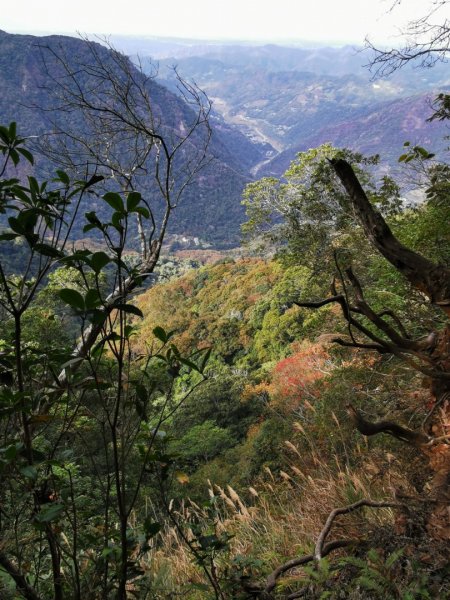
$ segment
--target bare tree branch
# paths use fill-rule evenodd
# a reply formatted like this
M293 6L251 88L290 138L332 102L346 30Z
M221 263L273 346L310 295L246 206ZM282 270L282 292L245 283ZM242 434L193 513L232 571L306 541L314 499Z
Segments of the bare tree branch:
M366 436L376 435L380 433L385 433L410 444L416 446L421 446L430 443L430 437L424 433L419 431L414 431L408 428L402 426L392 421L386 420L375 422L371 422L365 419L358 410L350 404L347 407L347 411L353 423L360 433Z
M105 318L114 310L114 306L139 286L153 271L158 261L170 218L184 191L200 170L210 162L207 152L212 130L209 125L210 101L202 91L176 75L183 98L173 98L173 122L168 122L164 114L164 88L132 64L129 58L118 52L105 39L106 47L85 39L82 54L72 57L60 46L48 45L40 47L47 74L50 78L54 102L50 111L53 116L53 133L45 139L43 150L48 157L78 175L81 168L89 168L104 177L105 188L123 193L139 190L149 214L146 224L140 214L136 214L136 231L140 249L140 263L135 271L117 286L102 304ZM82 334L73 354L74 358L86 358L102 330L102 324L92 324ZM67 380L66 372L62 372L59 377L60 384L64 386ZM106 235L106 240L114 251L114 242Z
M331 160L333 168L347 191L358 219L367 237L375 247L414 287L428 296L432 302L440 306L450 316L450 270L442 265L437 265L419 254L411 250L399 242L390 229L382 216L372 206L360 184L351 166L344 159Z
M292 559L284 563L275 569L268 577L266 581L266 585L263 592L262 598L270 597L271 592L274 590L277 581L279 577L288 571L296 567L306 564L313 561L315 557L314 554L309 554L304 556ZM356 545L361 542L357 540L337 540L324 544L322 551L322 556L325 556L337 549Z
M365 47L373 53L373 57L367 65L375 77L386 77L410 63L417 67L428 68L439 62L446 62L450 48L450 21L444 13L439 14L441 10L445 10L448 0L432 0L430 8L420 18L410 21L405 29L400 32L405 39L403 46L399 48L384 49L376 46L366 37ZM391 5L390 13L400 4L400 0L395 0Z
M336 517L342 514L348 514L362 507L383 508L394 508L405 509L407 505L394 502L379 502L363 499L345 507L334 509L329 515L316 543L314 553L314 560L319 561L323 558L326 546L324 546L327 537L330 532L334 521Z

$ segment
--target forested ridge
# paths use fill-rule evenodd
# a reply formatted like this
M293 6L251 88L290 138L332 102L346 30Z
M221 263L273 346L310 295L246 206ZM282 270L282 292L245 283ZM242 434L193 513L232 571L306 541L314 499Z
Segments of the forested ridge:
M449 546L450 454L450 228L450 166L429 148L404 139L395 179L383 165L383 157L325 144L295 154L283 175L247 181L242 201L242 247L231 252L167 252L167 238L193 209L199 226L217 209L212 196L196 205L191 186L215 170L209 151L222 149L214 137L210 100L197 86L177 76L184 101L168 92L122 54L85 41L72 43L83 52L75 58L62 52L55 39L40 47L58 100L57 136L37 145L14 119L0 127L0 310L2 321L0 348L0 598L7 600L91 600L117 598L216 600L341 599L370 600L450 598ZM430 108L430 119L445 127L449 117L449 95L441 93ZM386 61L398 59L395 54L379 52ZM35 166L45 160L46 178ZM414 187L418 201L406 200Z

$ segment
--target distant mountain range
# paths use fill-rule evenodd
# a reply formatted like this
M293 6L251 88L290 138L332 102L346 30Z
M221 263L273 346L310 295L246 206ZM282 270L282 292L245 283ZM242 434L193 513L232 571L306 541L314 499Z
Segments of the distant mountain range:
M366 52L352 47L307 49L294 47L289 48L270 45L253 47L213 44L209 46L187 46L184 52L179 48L180 58L176 56L159 59L159 77L170 87L173 81L173 64L183 76L197 82L213 99L215 109L226 122L235 125L253 141L270 144L266 152L266 160L252 170L255 175L270 174L280 176L296 153L327 141L366 153L379 153L388 164L393 164L401 153L403 141L426 146L438 153L448 146L443 137L448 131L443 123L427 123L426 119L431 115L430 103L438 92L450 89L450 71L447 64L439 63L432 69L415 69L411 65L397 72L388 79L373 80L367 67L370 57ZM161 41L157 53L163 55L164 45Z
M432 69L403 69L388 80L373 81L365 65L370 57L352 47L334 48L305 48L268 45L241 45L122 37L113 39L115 45L135 58L139 52L142 67L152 73L158 65L158 79L152 81L152 100L166 127L177 127L182 114L188 116L190 110L177 91L173 65L184 79L195 81L213 100L212 128L213 136L209 151L215 160L186 191L184 199L177 209L171 232L189 245L195 237L215 247L225 247L239 243L239 227L245 216L240 201L242 190L247 182L264 175L280 176L298 152L328 141L369 154L380 154L387 170L395 164L406 140L440 153L449 144L443 137L450 132L445 123L427 123L432 98L439 92L450 89L450 74L447 64L438 64ZM69 57L87 57L87 41L63 36L38 37L0 32L0 122L17 121L23 134L39 136L51 127L48 114L33 107L45 108L51 105L48 89L51 81L43 66L39 44L63 49ZM38 164L43 171L50 166L42 160ZM107 56L108 50L102 47L101 51Z
M188 239L197 238L218 247L237 244L239 240L239 225L243 218L243 210L240 203L242 189L251 178L249 170L264 157L264 148L251 142L247 137L221 119L211 117L213 134L208 153L213 160L210 165L201 171L198 179L186 188L182 201L176 209L170 233ZM70 118L70 127L82 132L85 125L81 116L75 112L68 114L48 111L56 104L51 92L53 83L52 62L44 67L42 53L48 52L41 47L48 46L57 53L65 55L74 65L91 60L88 41L64 36L37 37L28 35L13 35L0 31L0 122L17 121L20 134L35 138L52 131L53 119L63 126L66 119ZM153 80L149 84L154 113L161 121L161 127L167 132L183 129L191 117L192 110L186 102L163 85ZM57 167L51 166L46 158L40 157L37 161L38 176L47 177ZM114 68L109 49L96 45L97 52L101 53L102 58ZM75 235L83 237L81 223L75 229ZM94 208L102 208L100 204Z

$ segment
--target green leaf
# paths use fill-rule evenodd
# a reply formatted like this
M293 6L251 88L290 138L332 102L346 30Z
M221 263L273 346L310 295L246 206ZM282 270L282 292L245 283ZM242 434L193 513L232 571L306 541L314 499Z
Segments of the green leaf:
M85 217L88 222L96 225L100 224L100 222L94 210L89 212L85 213Z
M153 333L157 339L159 339L161 342L166 343L168 338L167 339L167 335L165 331L162 327L158 326L153 329Z
M144 522L144 528L145 534L147 538L148 539L154 536L161 530L161 526L160 523L156 522L152 522L151 517L147 517Z
M131 304L117 304L113 306L115 309L120 310L126 313L133 314L135 315L143 318L143 314L141 310L135 306Z
M0 241L10 241L15 239L19 237L20 236L16 233L5 233L0 235Z
M114 227L119 233L123 231L124 227L123 228L122 220L123 214L119 212L116 212L112 215L111 222Z
M84 183L83 188L85 190L99 182L105 179L103 178L105 177L98 175L94 175L88 180L89 181Z
M89 223L91 224L88 224L83 227L83 231L84 233L96 228L98 228L98 225L93 223Z
M103 310L97 309L93 310L90 314L89 319L93 324L98 325L102 325L106 319L106 314Z
M126 339L128 339L132 336L130 335L136 335L135 327L129 324L127 324L124 329L124 335Z
M111 332L102 339L102 343L106 342L107 341L119 341L121 340L121 336L116 332Z
M76 365L84 361L86 359L83 357L76 357L65 362L61 367L62 370Z
M19 163L20 159L19 155L17 151L13 149L10 149L9 155L13 162L15 167Z
M150 218L150 212L146 207L140 206L133 211L139 214L145 218L148 219Z
M23 444L19 442L17 442L7 447L2 449L1 451L4 456L4 457L8 462L12 462L23 448Z
M85 304L84 299L78 291L71 288L66 288L59 291L59 296L63 301L74 309L84 311L85 309Z
M167 342L169 338L167 333L166 332L162 327L158 326L153 329L153 332L154 336L162 342L165 343Z
M94 270L96 274L99 274L102 269L112 260L105 252L100 251L92 254L90 261L90 267Z
M34 249L42 255L54 258L59 258L63 256L65 255L61 252L61 251L54 247L50 245L42 243L41 243L34 245Z
M135 388L136 394L139 399L140 400L145 403L148 399L148 394L147 389L144 385L140 384L136 384Z
M31 152L23 148L18 148L17 151L33 165L34 163L34 158Z
M200 372L203 373L211 355L212 349L213 348L208 348L203 358L202 362L200 366Z
M124 207L123 201L121 197L118 193L111 192L107 192L103 197L104 200L116 211L123 213L125 212Z
M87 292L84 299L84 303L87 309L92 309L96 308L101 305L102 301L101 297L99 293L96 289L92 288L87 291Z
M132 212L136 209L139 204L141 200L141 194L138 192L133 191L128 194L127 199L127 210L128 212Z
M178 359L182 358L181 357L180 352L176 345L172 344L171 345L170 347L172 351L174 356Z
M35 177L29 176L28 179L30 190L32 194L37 195L39 194L39 186L37 181Z
M188 367L192 370L197 371L195 372L200 372L200 370L198 366L193 362L188 359L180 357L177 359L183 364Z
M28 465L20 469L20 472L24 477L33 481L36 480L38 473L36 468L32 465Z
M417 145L414 149L424 158L428 158L428 154L429 154L427 150L422 147L418 146Z
M57 170L56 172L60 181L64 184L67 185L69 185L70 181L70 179L68 175L62 170Z
M8 223L12 230L18 234L23 235L25 231L25 229L22 223L20 222L18 218L14 217L10 217L8 220Z
M40 511L35 517L36 521L43 523L47 523L56 520L60 516L64 509L64 505L57 503L50 503L41 507Z

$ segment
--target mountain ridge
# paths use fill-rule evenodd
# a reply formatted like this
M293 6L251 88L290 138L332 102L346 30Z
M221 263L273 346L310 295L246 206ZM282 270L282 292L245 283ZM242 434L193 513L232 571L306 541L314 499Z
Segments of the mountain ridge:
M231 126L213 117L210 122L213 132L212 140L208 151L213 163L202 171L197 181L187 188L170 229L170 233L203 239L205 243L220 246L235 245L239 239L239 225L243 217L243 210L240 204L241 193L244 186L251 178L249 169L263 158L263 151ZM43 37L9 34L3 31L0 35L0 83L3 92L0 99L0 119L4 122L17 121L22 135L37 138L52 128L52 118L59 119L63 128L66 115L59 116L49 110L54 102L49 93L52 83L52 74L46 73L42 60L43 46L47 45L57 52L62 50L70 60L89 60L88 48L93 42L65 36L49 36ZM151 95L155 112L168 127L178 127L177 119L187 118L191 109L186 102L166 88L162 82L151 79ZM53 169L45 159L37 157L37 176L48 178ZM72 125L82 127L82 121L75 113L71 113ZM108 61L108 49L96 44L97 51ZM237 147L245 158L241 160L236 157Z

